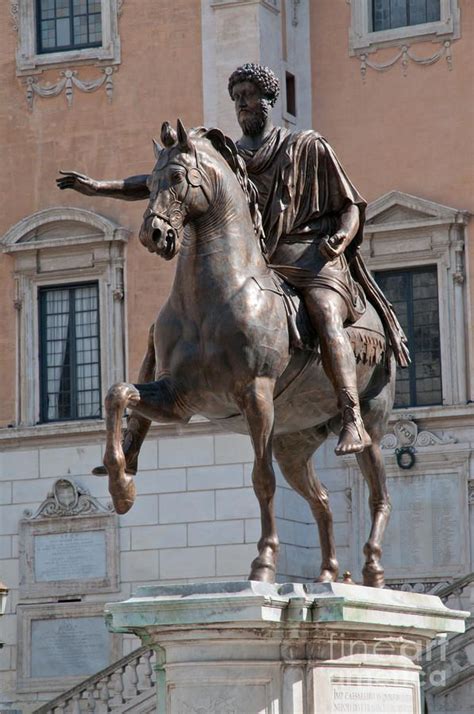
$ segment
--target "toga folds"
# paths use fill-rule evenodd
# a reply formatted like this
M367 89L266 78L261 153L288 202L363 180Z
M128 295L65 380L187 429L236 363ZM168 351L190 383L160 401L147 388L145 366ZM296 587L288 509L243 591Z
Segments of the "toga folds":
M271 266L290 283L302 291L317 287L328 288L336 291L343 297L348 308L349 321L354 322L364 313L366 296L380 315L398 362L402 366L409 365L409 356L405 336L391 306L369 273L358 250L363 238L366 202L352 184L331 147L323 137L311 130L294 133L285 128L274 127L258 150L252 151L237 145L239 153L245 161L248 174L258 190L258 200L265 237L265 245ZM324 237L333 235L340 228L340 216L350 204L358 205L360 216L358 231L342 256L330 262L321 255L319 247Z

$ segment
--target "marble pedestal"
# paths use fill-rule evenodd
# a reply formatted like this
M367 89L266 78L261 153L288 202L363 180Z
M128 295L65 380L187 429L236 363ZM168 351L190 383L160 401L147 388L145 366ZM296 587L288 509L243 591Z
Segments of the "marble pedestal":
M462 632L468 613L448 610L437 597L389 590L379 590L341 583L273 585L246 581L143 587L129 601L107 604L106 620L111 631L133 633L155 648L158 655L157 714L421 714L418 654L438 633Z

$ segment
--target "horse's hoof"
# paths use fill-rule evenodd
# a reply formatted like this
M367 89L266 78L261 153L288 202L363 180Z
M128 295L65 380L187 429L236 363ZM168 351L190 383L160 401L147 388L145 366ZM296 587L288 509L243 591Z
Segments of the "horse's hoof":
M363 569L363 585L366 586L376 588L383 588L385 585L384 573L384 569L380 566L368 566Z
M251 571L248 580L252 580L256 581L265 582L272 584L275 583L275 567L268 564L263 563L258 559L254 560L251 566Z
M322 571L321 569L320 575L316 578L314 582L334 582L336 581L338 576L338 572L337 571L335 572L327 569L323 569Z
M125 514L130 510L134 503L136 495L136 488L133 480L130 476L128 481L125 485L117 484L109 485L109 489L116 512L121 515Z

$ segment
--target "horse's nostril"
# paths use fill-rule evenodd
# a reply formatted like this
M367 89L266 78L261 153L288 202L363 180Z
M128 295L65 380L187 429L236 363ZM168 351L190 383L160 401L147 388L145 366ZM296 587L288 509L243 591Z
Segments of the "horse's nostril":
M162 235L162 233L160 229L159 228L155 228L152 233L152 238L153 242L157 244L161 239Z

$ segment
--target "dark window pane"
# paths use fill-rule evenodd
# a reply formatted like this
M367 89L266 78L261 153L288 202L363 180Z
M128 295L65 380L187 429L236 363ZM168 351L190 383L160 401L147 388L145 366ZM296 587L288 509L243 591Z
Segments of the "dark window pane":
M37 29L38 52L49 52L94 46L100 46L102 41L101 10L101 0L36 0L37 4L38 30Z
M64 19L60 19L56 21L56 27L57 45L58 47L70 45L71 40L70 31L70 26L69 17Z
M407 0L391 0L390 5L391 5L390 10L390 27L402 27L408 25L408 15Z
M440 0L372 0L372 31L378 31L387 30L393 28L416 25L440 20Z
M99 367L100 359L98 297L98 290L96 284L70 286L65 288L46 288L40 290L40 340L41 400L41 417L43 421L61 420L96 417L100 415L100 390Z
M427 8L427 14L426 21L429 22L438 21L441 19L440 14L440 0L426 0Z
M377 272L375 277L382 290L393 305L402 326L407 336L412 362L407 369L397 371L395 406L402 407L438 404L442 402L441 365L437 275L436 266L420 269Z

